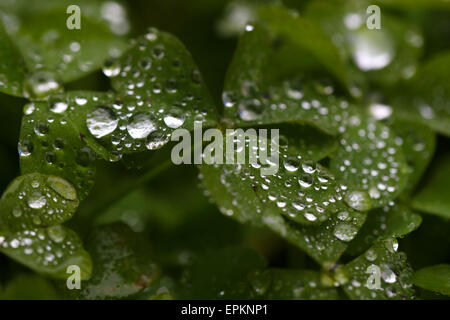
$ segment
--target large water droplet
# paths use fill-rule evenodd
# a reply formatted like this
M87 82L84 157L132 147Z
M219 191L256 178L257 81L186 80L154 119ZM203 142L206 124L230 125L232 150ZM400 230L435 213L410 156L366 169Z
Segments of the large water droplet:
M252 99L252 100L243 101L240 103L238 108L239 116L242 120L247 121L253 121L258 119L261 117L264 110L262 106L260 101L256 99Z
M47 201L44 195L43 195L39 192L33 192L28 199L28 205L30 208L37 209L44 207Z
M131 137L135 139L141 139L145 138L152 132L156 130L156 126L154 122L150 119L148 115L141 113L135 115L128 124L127 126L127 130Z
M169 140L169 137L163 133L162 133L158 131L154 131L147 137L146 144L147 149L151 150L155 150L160 148L167 144Z
M345 200L348 205L354 209L360 211L367 211L371 208L371 204L369 195L365 192L357 191L353 191L346 194Z
M335 237L342 241L347 242L351 241L356 235L358 230L357 231L356 227L350 224L344 223L340 223L335 226L333 233Z
M185 120L185 116L181 112L174 110L172 111L164 117L164 123L170 128L174 128L174 129L178 128L183 125L183 124Z
M61 82L55 74L50 72L42 71L34 74L27 78L24 83L24 93L25 97L30 98L35 98L39 99L44 98L48 96L61 90L62 86Z
M100 138L107 135L111 133L116 129L118 124L118 120L113 112L110 108L106 107L98 107L96 110L89 114L86 120L87 126L91 134L97 138Z
M383 68L390 64L394 56L395 52L393 44L387 33L380 30L374 32L369 30L361 29L354 34L352 38L352 42L353 58L356 64L361 70L365 71L382 69Z

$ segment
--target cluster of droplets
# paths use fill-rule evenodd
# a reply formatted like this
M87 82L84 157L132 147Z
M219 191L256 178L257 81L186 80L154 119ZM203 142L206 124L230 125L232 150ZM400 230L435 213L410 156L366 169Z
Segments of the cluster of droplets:
M110 106L99 106L88 113L86 123L91 134L97 138L110 137L111 143L117 154L147 150L154 150L160 148L169 142L173 130L183 127L192 127L193 122L203 122L207 116L207 111L199 107L203 102L203 96L201 76L191 61L186 62L182 59L188 57L178 56L174 57L173 53L179 54L180 45L167 35L161 34L158 30L151 28L146 34L135 42L133 50L120 59L107 61L103 69L103 73L112 79L113 85L124 98Z
M1 203L2 213L2 221L7 225L10 230L17 230L57 224L69 219L74 213L78 205L77 193L73 186L64 179L54 176L47 176L39 174L28 174L17 178L14 182L6 191Z
M333 96L334 89L333 85L324 80L314 82L313 84L296 79L289 81L285 81L282 86L271 86L267 89L263 89L253 81L243 81L240 88L239 92L231 91L224 91L222 95L222 100L225 107L226 114L231 119L237 118L244 122L253 122L257 124L270 123L274 121L291 121L296 119L319 126L330 133L337 133L345 130L345 124L352 113L349 109L349 103L345 100L338 99Z
M57 225L45 229L39 228L29 229L7 234L6 236L0 236L0 246L4 252L16 257L21 261L23 256L30 256L25 259L32 259L33 265L39 268L50 268L59 266L68 257L74 255L77 250L81 249L80 242L74 239L75 235L70 233L62 226Z
M349 124L343 136L340 140L340 148L337 156L332 159L331 165L335 173L355 189L347 191L346 201L351 207L357 210L364 211L369 210L373 201L379 201L384 202L388 199L392 199L394 195L398 192L398 187L406 172L405 164L401 150L395 143L393 132L387 127L376 122L377 121L363 119L356 115L350 118Z
M412 268L407 264L405 254L398 251L398 241L394 238L389 238L385 240L380 241L373 247L368 250L359 258L349 264L347 272L351 275L350 280L346 283L345 288L350 295L354 295L364 299L380 299L393 298L402 299L413 298L412 277Z

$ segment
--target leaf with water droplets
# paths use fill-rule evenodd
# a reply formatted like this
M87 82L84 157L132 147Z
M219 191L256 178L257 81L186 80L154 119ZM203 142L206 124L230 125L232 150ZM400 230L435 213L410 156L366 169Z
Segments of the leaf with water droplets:
M0 69L0 91L9 94L16 96L22 96L23 92L22 84L25 78L25 63L18 50L12 42L5 31L1 22L0 23L0 62L1 60Z
M421 225L422 219L420 215L414 212L409 208L402 204L396 203L392 203L380 208L368 212L366 221L358 234L353 241L350 242L346 253L353 255L361 254L362 252L366 250L376 241L382 239L387 239L393 237L403 237L417 229Z
M87 99L82 94L74 93L52 96L48 102L35 102L25 105L19 144L18 148L22 173L39 172L62 177L68 181L76 188L78 196L81 200L85 198L93 186L95 171L94 163L97 157L96 152L89 146L95 146L97 151L105 153L87 132L86 124L79 120L86 112L82 113L84 107L77 105L77 100L87 103ZM90 104L98 105L92 101L94 94L89 93ZM71 115L75 113L80 113L79 118ZM78 122L73 121L78 118Z
M112 31L105 27L102 18L106 15L114 15L113 19L124 26L128 24L125 11L122 5L114 2L115 8L89 6L90 8L83 6L80 28L68 29L65 19L71 20L72 24L74 19L68 18L66 11L71 2L65 6L57 4L41 7L36 10L19 10L12 16L7 16L4 20L7 31L21 51L31 74L30 78L32 85L25 88L24 94L32 98L39 98L34 91L34 81L32 77L43 72L51 71L56 82L62 81L67 82L75 80L101 67L105 60L112 56L117 57L127 47L126 42ZM100 46L103 50L97 50Z
M80 269L80 276L82 280L90 277L92 268L92 263L89 255L82 247L81 241L74 231L59 225L46 228L32 228L14 232L0 232L0 251L4 253L13 259L27 266L37 272L59 279L67 279L66 268L71 265L77 265Z
M393 115L398 118L421 123L446 136L450 136L450 84L447 77L450 73L450 53L446 52L434 57L422 66L419 69L415 77L409 81L400 89L408 91L408 95L401 95L394 97L394 101L393 105L395 106Z
M126 119L126 131L121 132L118 137L120 142L117 146L123 148L122 153L133 153L141 151L158 149L167 143L174 129L181 128L193 131L195 122L200 123L206 127L215 125L217 117L215 108L199 70L190 54L179 40L170 34L151 28L146 34L135 40L134 45L117 60L104 67L104 73L111 78L112 86L121 98L123 106L123 114Z
M386 204L400 194L407 182L408 172L406 161L401 148L395 142L395 133L388 127L374 120L356 115L351 117L347 126L340 139L340 147L330 162L330 169L340 181L348 187L346 198L347 203L356 210L367 211L372 208L379 207Z
M249 277L253 289L258 296L270 300L336 300L340 299L337 289L332 287L332 285L324 285L320 273L316 271L302 270L276 269L269 269L262 272L256 272Z
M253 250L241 247L228 247L204 255L198 258L192 266L188 268L184 276L179 298L184 299L249 299L256 295L253 290L251 285L247 278L251 273L265 268L267 261Z
M79 203L76 190L70 183L60 177L45 175L37 173L33 173L20 176L13 181L5 191L0 201L0 215L1 229L5 231L16 231L33 228L50 226L59 224L71 218L75 212Z
M365 215L357 212L346 206L343 200L341 187L336 183L334 178L326 169L312 161L303 159L298 153L289 153L284 148L281 154L280 168L272 175L262 175L261 167L252 165L228 165L214 166L204 165L200 168L203 185L225 215L231 216L240 221L268 227L284 238L303 249L318 262L331 268L346 248L346 243L354 237L364 221Z
M412 193L422 177L434 154L436 142L436 136L431 129L421 124L404 121L396 121L390 126L396 134L395 141L397 145L402 147L404 156L409 168L408 182L401 194L409 196Z
M406 259L406 254L397 251L397 247L393 241L393 237L378 242L372 247L359 257L338 269L336 272L342 274L345 283L343 285L344 290L351 299L359 299L363 300L372 299L414 299L414 290L412 281L413 275L413 271Z
M92 230L86 242L86 248L93 258L93 262L94 268L90 279L82 283L81 290L68 290L65 285L62 290L71 298L92 299L114 299L124 298L137 293L149 286L153 281L159 277L159 270L150 257L148 247L144 239L140 237L125 225L120 223L97 227Z
M227 74L222 100L225 107L224 116L226 121L236 126L247 126L263 124L272 124L288 122L311 124L330 134L337 134L341 125L353 111L345 99L338 98L332 95L335 89L332 82L325 77L318 77L321 79L312 80L304 75L298 76L302 72L297 72L297 76L292 77L292 71L288 76L284 75L283 80L275 79L267 79L268 73L265 66L273 64L272 60L279 50L276 39L272 38L270 33L263 25L256 25L253 30L243 34ZM255 51L254 47L261 48Z
M448 185L450 177L450 155L446 155L440 158L439 158L427 177L423 179L423 184L419 187L417 192L412 199L412 207L419 211L432 214L437 215L445 219L450 219L450 199L448 196Z
M439 293L450 296L450 265L446 264L437 265L428 267L419 270L414 273L414 285L430 291L438 292Z

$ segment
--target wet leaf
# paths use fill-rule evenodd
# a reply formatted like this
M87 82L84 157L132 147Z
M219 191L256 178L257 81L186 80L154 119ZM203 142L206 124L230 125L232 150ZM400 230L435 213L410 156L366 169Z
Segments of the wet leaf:
M401 121L397 121L390 127L396 132L395 143L402 147L405 158L409 168L408 182L403 191L403 194L409 195L413 192L423 175L434 154L436 141L436 137L433 131L427 127L416 123Z
M1 229L5 231L17 231L44 226L57 225L71 218L77 209L79 202L75 188L68 181L56 176L51 176L34 173L20 176L14 180L4 192L0 201L0 215Z
M339 295L336 288L322 285L320 272L305 270L273 269L269 269L263 272L256 272L250 276L250 281L254 291L259 295L264 297L264 299L275 300L339 300Z
M337 151L335 157L331 158L330 168L337 178L348 187L346 199L347 203L354 208L361 211L366 211L372 208L379 207L386 204L400 194L407 182L408 168L402 150L395 142L395 133L388 127L371 119L366 119L356 115L351 118L347 127L340 140L340 147Z
M87 281L81 283L81 290L75 290L69 291L65 288L65 293L74 298L81 299L122 299L137 293L149 286L158 276L158 268L149 256L149 251L144 239L123 224L118 223L94 228L86 243L86 248L93 258L93 266L92 277Z
M120 96L123 104L123 112L127 113L126 132L118 134L120 143L115 148L122 147L124 153L158 149L167 143L174 129L181 128L193 131L194 121L206 127L216 124L216 111L200 72L193 59L180 41L170 34L151 28L145 35L138 38L133 45L120 59L113 61L103 69L104 73L111 78L112 85Z
M397 237L401 238L417 229L421 224L422 220L421 216L402 204L396 203L392 203L380 208L368 212L366 221L358 234L353 241L349 243L349 246L346 252L353 255L360 254L371 246L375 241Z
M421 185L417 193L413 196L412 203L412 207L417 210L436 215L446 219L450 219L450 200L448 196L447 197L448 182L450 178L450 158L448 155L440 158L436 163L424 181L423 185Z
M82 16L80 25L80 29L67 29L66 20L70 18L66 11L70 3L65 6L50 5L45 8L40 8L36 11L20 10L14 15L8 15L3 19L10 37L20 49L25 60L31 77L44 72L52 72L58 81L70 82L77 79L101 67L105 60L112 56L117 57L126 47L126 42L106 27L98 17L102 17L101 8L96 9L91 6L89 8L81 6ZM124 11L115 18L121 20L122 24L128 24L123 7L116 3L119 9ZM26 90L25 95L35 98L34 93ZM96 11L97 15L83 13ZM104 13L108 15L108 8L104 7ZM100 46L104 50L97 50Z
M424 289L440 293L446 295L450 295L450 265L446 264L442 264L424 268L419 270L414 273L414 283L415 285Z
M316 1L310 2L305 10L305 16L317 22L329 36L333 39L333 43L337 46L344 61L351 61L352 65L348 68L352 84L357 90L361 90L360 81L361 72L365 73L364 77L375 81L383 86L395 83L403 79L407 79L414 75L423 45L423 36L411 21L406 23L386 12L381 9L380 28L369 29L376 20L373 19L374 13L370 6L375 3L368 1L353 1L334 0L330 1Z
M352 299L358 299L362 300L373 299L414 299L414 290L412 280L414 272L406 260L406 255L401 252L397 252L397 247L393 241L393 237L376 243L362 255L351 262L340 268L336 271L345 282L343 286L345 293Z
M442 134L448 136L450 135L450 85L448 79L448 75L450 72L450 53L444 52L431 59L420 68L414 78L407 82L402 90L408 90L409 94L398 96L394 99L395 103L394 116L398 118L421 123Z
M15 232L0 232L0 251L37 272L54 278L67 280L68 275L66 272L67 266L76 265L80 268L80 275L81 279L85 279L89 278L91 274L92 264L89 254L83 249L81 241L74 231L59 225L46 228L32 228Z
M9 94L16 96L23 96L23 88L22 88L26 72L25 68L25 64L19 52L5 31L2 24L0 22L0 61L2 61L0 68L0 91Z

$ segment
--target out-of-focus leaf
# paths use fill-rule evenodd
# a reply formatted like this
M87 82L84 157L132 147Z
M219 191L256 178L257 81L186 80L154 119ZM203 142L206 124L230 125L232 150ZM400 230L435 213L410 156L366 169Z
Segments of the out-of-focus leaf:
M97 8L92 6L81 8L80 29L68 29L66 22L70 16L66 11L70 4L63 6L49 6L45 9L40 7L37 11L19 10L14 14L4 15L3 19L7 32L20 49L31 73L35 73L43 71L52 71L60 81L68 82L77 79L101 67L106 59L110 57L117 57L127 46L125 41L108 29L102 20L102 16L108 15L112 20L114 15L117 23L128 24L123 7L115 2L116 9L114 14L112 7ZM34 98L33 94L29 92L24 93ZM90 10L92 14L84 14ZM100 46L103 50L97 50ZM97 16L93 14L96 10Z
M251 273L265 268L266 263L262 257L252 250L240 247L229 247L203 256L198 258L198 261L189 268L184 276L181 291L180 299L249 299L254 295L252 287L246 277Z
M53 300L61 298L57 293L54 287L50 282L43 278L37 275L22 274L9 281L6 286L2 291L0 288L0 300Z
M18 50L9 38L0 21L0 62L1 60L0 69L0 91L9 94L16 96L23 96L23 82L25 78L25 63L21 55Z
M424 289L440 293L446 295L450 295L450 265L446 264L442 264L424 268L419 270L414 273L414 278L413 280L415 285Z
M75 265L80 268L80 279L86 279L90 277L92 268L92 263L89 255L82 247L81 241L75 232L60 225L44 228L35 228L14 232L0 232L0 251L4 253L13 259L23 264L37 272L59 279L67 279L68 275L66 272L68 266Z
M86 247L93 258L93 267L92 277L87 281L81 283L81 290L74 290L65 293L69 296L84 299L122 299L137 293L150 285L158 276L158 269L150 257L148 249L144 239L132 231L125 225L119 223L98 227L93 229L91 235L87 240Z
M401 252L397 252L397 245L393 238L384 240L379 241L362 255L351 262L343 266L336 271L344 282L343 286L344 290L351 299L358 299L362 300L371 299L414 299L413 276L413 271L406 259L406 255Z
M14 180L4 192L0 201L0 221L1 225L0 229L4 231L16 231L43 226L57 225L71 218L78 206L79 202L75 188L65 180L59 177L53 176L49 176L35 173L20 176Z
M371 30L367 25L374 21L370 18L375 11L366 12L374 2L357 0L347 1L343 0L311 1L305 11L305 16L317 22L329 36L333 39L333 43L337 46L344 60L352 60L354 64L351 68L351 73L356 73L356 77L362 72L366 73L365 77L375 80L383 86L395 83L401 79L410 78L414 73L423 43L423 37L412 22L405 23L381 9L380 16L380 28ZM359 87L359 78L351 79L353 85Z
M408 94L398 95L394 100L394 116L398 118L421 123L442 134L448 136L450 135L450 84L448 80L448 75L450 72L450 52L444 52L433 58L420 68L414 78L407 82L402 90L407 90Z
M447 196L448 192L448 184L450 177L450 158L447 154L438 160L430 172L429 177L424 178L424 184L419 187L417 192L412 201L412 206L414 209L428 213L437 215L446 219L450 219L450 198Z
M353 255L360 254L367 249L376 241L386 239L393 237L403 237L416 229L420 226L422 219L420 215L415 213L403 204L389 204L385 206L368 212L366 221L358 234L352 242L350 242L346 252Z

